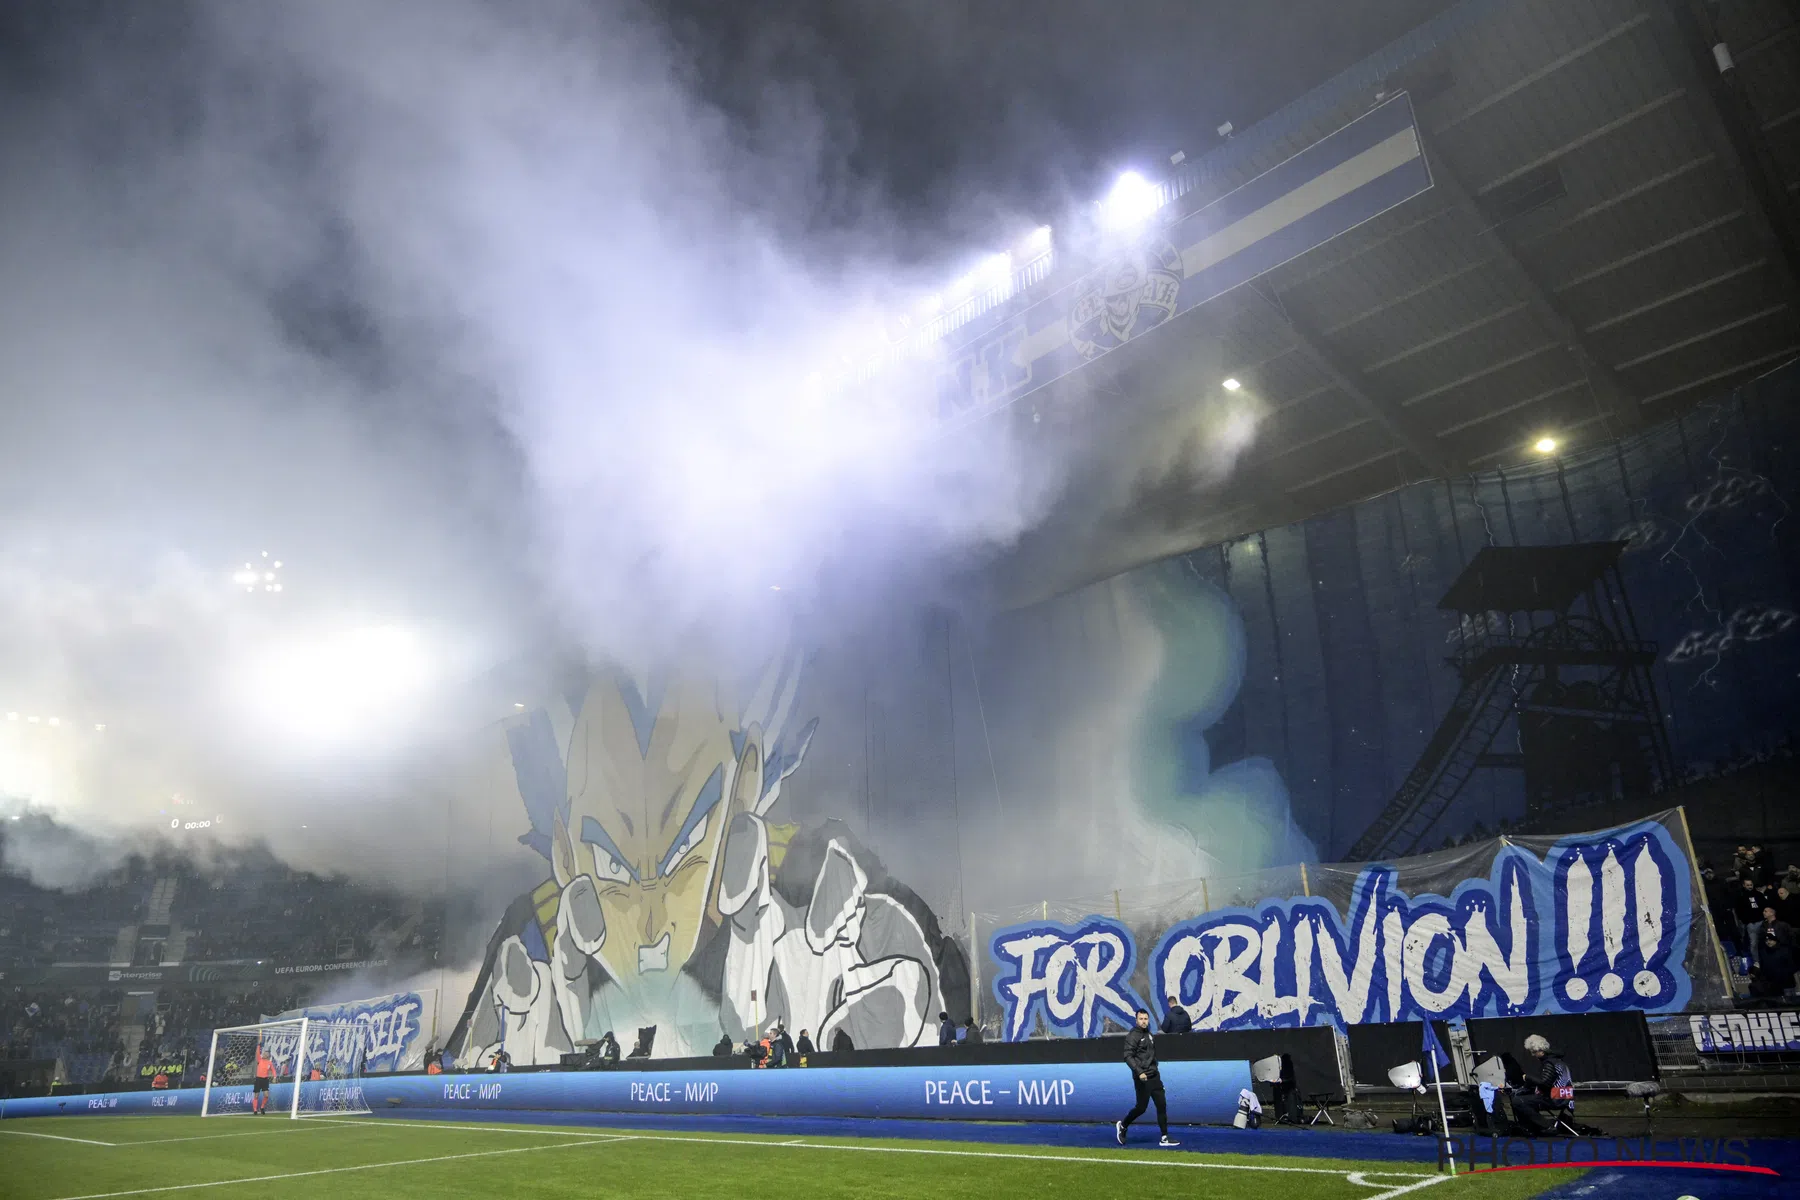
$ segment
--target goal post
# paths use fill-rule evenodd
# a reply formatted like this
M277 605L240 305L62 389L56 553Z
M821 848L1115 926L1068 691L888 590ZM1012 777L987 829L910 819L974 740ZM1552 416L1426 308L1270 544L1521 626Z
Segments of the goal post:
M303 1032L297 1051L301 1064L293 1111L293 1117L370 1114L364 1087L364 1074L369 1048L370 1028L362 1022L341 1023L302 1018Z
M302 1048L307 1027L305 1017L214 1029L211 1038L201 1111L202 1117L265 1114L273 1109L291 1117L299 1100Z
M366 1055L367 1029L359 1025L335 1026L299 1017L217 1029L212 1034L200 1116L265 1115L272 1113L293 1119L310 1116L366 1114L370 1111L364 1093L362 1073Z

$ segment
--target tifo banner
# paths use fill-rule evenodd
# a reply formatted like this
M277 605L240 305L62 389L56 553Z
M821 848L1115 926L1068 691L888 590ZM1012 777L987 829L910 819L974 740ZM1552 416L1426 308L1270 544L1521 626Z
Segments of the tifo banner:
M437 991L428 989L425 993L403 992L357 1001L291 1010L269 1019L290 1019L304 1017L309 1020L307 1062L347 1061L358 1028L367 1029L361 1072L365 1074L423 1069L426 1048L435 1025ZM290 1061L289 1051L283 1046L274 1056L280 1064Z
M1209 880L974 918L986 985L979 993L985 1019L1011 1041L1033 1035L1092 1036L1129 1025L1140 1004L1162 1020L1172 996L1200 1031L1619 1010L1673 1012L1725 994L1718 943L1696 892L1689 845L1678 809L1625 827L1561 838L1507 838L1391 863L1294 867L1233 880Z
M940 419L952 419L997 408L1055 380L1182 313L1255 278L1427 190L1432 184L1409 99L1403 93L1226 195L1150 234L1131 250L954 351L938 389Z

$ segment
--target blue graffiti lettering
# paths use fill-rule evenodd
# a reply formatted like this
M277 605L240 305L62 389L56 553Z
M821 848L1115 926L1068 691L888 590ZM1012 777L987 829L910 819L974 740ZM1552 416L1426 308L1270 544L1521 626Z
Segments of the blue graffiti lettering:
M1029 1032L1034 1016L1041 1013L1052 1027L1074 1036L1098 1036L1108 1018L1129 1026L1140 1001L1128 985L1135 960L1135 944L1128 930L1114 922L1096 918L1076 927L1050 922L1000 931L991 939L990 951L999 966L994 992L1007 1012L1003 1031L1007 1040L1019 1040Z
M1691 901L1687 863L1662 829L1653 824L1630 829L1598 842L1563 844L1551 855L1556 901L1553 950L1557 964L1556 1002L1564 1012L1635 1008L1666 1010L1684 1007L1692 988L1684 968Z
M417 993L401 993L359 1003L315 1007L283 1014L291 1018L305 1017L308 1021L305 1063L309 1069L316 1066L330 1074L334 1071L397 1071L417 1064L407 1058L422 1034L423 1005ZM290 1068L298 1025L271 1034L264 1044L278 1065Z
M1348 917L1318 897L1270 899L1252 908L1223 909L1167 926L1157 940L1140 986L1160 1016L1169 996L1187 1012L1197 1030L1217 1030L1623 1009L1674 1011L1685 1006L1693 985L1684 967L1692 909L1686 857L1661 824L1647 822L1599 836L1558 841L1543 863L1516 845L1501 847L1486 878L1464 879L1448 897L1402 892L1391 866L1365 868L1353 887ZM989 939L1007 1040L1028 1036L1039 1013L1055 1032L1094 1037L1109 1021L1127 1027L1138 1002L1133 970L1137 952L1133 933L1120 921L1094 916L1075 927L1047 921L1004 928Z

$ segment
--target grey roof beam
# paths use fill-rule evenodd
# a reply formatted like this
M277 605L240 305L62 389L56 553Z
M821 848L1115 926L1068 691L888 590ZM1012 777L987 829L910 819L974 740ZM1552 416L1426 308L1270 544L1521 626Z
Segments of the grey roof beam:
M1434 189L1472 225L1475 239L1510 279L1540 325L1572 354L1587 377L1598 403L1607 414L1615 436L1641 427L1643 420L1639 400L1624 386L1611 367L1596 355L1579 329L1517 253L1509 238L1487 217L1445 156L1438 151L1431 137L1420 131L1431 165Z
M1260 299L1268 313L1284 327L1300 352L1340 390L1346 393L1387 430L1390 435L1435 475L1447 477L1462 473L1463 466L1425 425L1410 413L1397 401L1374 387L1355 366L1342 358L1312 330L1292 316L1277 294L1254 283L1247 289Z

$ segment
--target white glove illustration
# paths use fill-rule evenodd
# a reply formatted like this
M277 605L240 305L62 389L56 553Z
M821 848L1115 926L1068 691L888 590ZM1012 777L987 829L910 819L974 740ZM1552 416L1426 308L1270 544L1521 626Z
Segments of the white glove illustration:
M939 1003L935 964L922 930L902 905L891 897L869 892L866 874L844 845L830 841L805 912L788 905L770 886L767 830L760 818L746 814L733 820L724 857L719 903L731 926L720 1014L727 1033L737 1041L781 1018L789 1030L816 1030L815 1043L825 1050L840 1029L860 1048L914 1045L926 1034Z
M586 1037L588 1017L603 977L595 962L606 939L605 920L592 879L582 874L570 882L560 894L550 963L533 961L519 936L510 937L501 945L492 982L493 1001L501 1022L501 1041L483 1053L503 1045L516 1064L553 1062L574 1049L574 1041Z

